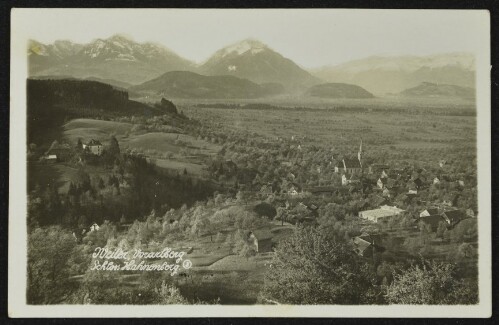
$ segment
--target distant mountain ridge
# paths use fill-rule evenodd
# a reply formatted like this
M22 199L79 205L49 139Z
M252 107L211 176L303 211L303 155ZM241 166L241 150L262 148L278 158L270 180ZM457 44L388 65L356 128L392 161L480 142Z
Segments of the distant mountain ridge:
M94 77L81 78L71 77L73 76L57 75L53 76L47 75L42 75L38 76L34 76L29 79L40 80L59 80L63 79L70 80L82 80L95 81L110 85L112 86L121 88L126 89L133 85L130 84L125 82L112 79L105 79Z
M46 45L36 41L30 41L28 48L29 76L48 75L64 75L79 78L86 78L91 77L95 78L116 80L132 84L144 82L158 76L167 71L176 70L192 70L196 68L194 63L181 57L165 47L152 43L137 43L119 34L106 39L97 39L87 44L79 44L66 41L57 41L52 44Z
M249 80L228 75L212 76L208 76L186 71L172 71L164 74L159 77L141 84L129 88L130 91L140 94L162 96L170 98L238 98L242 99L249 98L259 98L275 94L279 92L279 88L275 84L259 85Z
M256 83L279 83L290 89L317 84L322 81L318 78L313 76L307 71L303 69L291 60L274 51L265 44L257 40L251 39L247 39L242 41L220 49L199 67L199 72L208 75L230 75L250 80Z
M464 87L453 85L443 84L439 84L424 82L419 85L415 87L407 89L401 92L400 95L406 97L445 97L452 98L471 99L475 99L475 89L470 87Z
M28 49L29 77L52 76L64 76L73 78L101 80L116 85L120 83L138 85L172 71L189 71L209 76L226 75L249 80L257 84L267 84L264 88L284 89L289 93L301 93L306 89L325 82L357 85L377 96L397 94L406 89L415 87L424 82L455 85L463 87L475 87L475 61L473 55L466 53L452 53L424 56L374 56L337 65L324 67L307 71L292 61L258 40L247 39L220 49L202 64L197 64L181 57L165 47L154 43L138 43L119 34L105 39L98 39L86 44L80 44L67 41L56 41L52 44L45 44L35 41L30 41Z
M446 84L452 84L464 87L475 87L475 60L473 55L468 53L445 53L436 55L424 56L374 56L363 59L351 61L340 65L324 67L312 70L313 74L327 81L345 83L356 84L377 95L394 94L418 85L423 82L428 82Z
M291 60L274 51L264 44L256 40L248 39L224 48L218 51L203 64L198 65L181 57L165 47L152 43L139 43L118 34L107 39L97 39L87 44L79 44L68 41L57 41L52 44L45 44L35 41L30 41L28 48L29 73L30 77L48 75L55 76L59 75L85 79L90 77L105 80L114 80L131 84L139 84L171 71L188 71L200 73L206 75L229 75L250 80L256 83L280 84L292 89L310 86L322 82L318 78L313 76Z
M360 86L342 83L327 83L323 84L317 85L311 87L307 90L306 95L314 97L329 98L374 98L374 95L369 92Z

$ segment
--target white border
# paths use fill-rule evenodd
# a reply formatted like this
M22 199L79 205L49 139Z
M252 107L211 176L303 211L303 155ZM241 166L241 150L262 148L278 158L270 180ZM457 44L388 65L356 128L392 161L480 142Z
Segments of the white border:
M476 50L477 84L477 133L478 149L477 162L478 166L479 248L479 304L471 306L286 306L265 306L261 305L249 306L105 306L74 305L36 306L26 305L26 270L27 234L26 222L27 208L26 147L26 82L27 72L26 47L30 29L34 28L36 15L52 9L12 9L11 14L11 86L10 129L9 221L8 312L10 317L93 317L157 317L454 317L490 317L492 313L491 270L491 125L490 116L490 13L486 10L459 10L460 14L473 15L482 25L482 32L476 36L481 46ZM372 15L375 10L357 9L327 9L334 10L364 12ZM125 10L123 9L67 9L71 10ZM157 9L129 9L133 10L159 10Z

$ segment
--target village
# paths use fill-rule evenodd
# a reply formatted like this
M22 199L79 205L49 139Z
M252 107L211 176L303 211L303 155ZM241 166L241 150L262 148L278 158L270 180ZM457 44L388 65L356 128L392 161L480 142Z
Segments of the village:
M174 284L189 299L211 300L221 298L223 302L256 303L261 290L267 286L266 278L275 271L275 260L293 237L308 236L308 232L332 236L343 243L349 253L372 268L378 290L393 281L393 271L399 268L405 269L420 258L457 263L469 277L473 276L477 257L476 187L474 174L448 150L438 156L428 149L416 160L414 150L381 149L374 137L369 139L340 137L335 145L317 144L314 138L306 136L262 136L220 127L207 121L202 127L186 124L183 133L160 133L172 120L172 116L165 115L160 118L139 118L81 119L68 123L77 129L66 131L71 137L56 138L43 152L34 145L28 147L28 157L35 171L30 199L30 227L55 222L70 230L73 245L90 251L98 247L140 249L145 252L161 251L165 246L184 251L194 267L174 277ZM128 147L132 140L149 135L155 135L154 150L139 150ZM141 273L129 270L115 276L135 287ZM91 262L82 257L81 269L69 278L74 283L91 274L83 265ZM188 162L194 159L200 168L196 172ZM249 291L241 284L246 280L254 288ZM90 126L86 132L82 125ZM198 149L192 150L194 141Z
M293 118L303 133L285 136L268 134L258 125L257 131L234 129L230 121L220 124L219 119L206 115L197 120L199 114L212 114L204 108L183 107L159 116L129 116L78 118L67 121L58 137L47 137L45 146L28 145L28 160L33 172L29 182L28 228L47 231L59 226L57 233L67 234L79 257L67 280L76 287L85 288L84 278L94 278L96 270L89 270L92 261L86 253L101 248L156 252L168 247L185 252L193 267L172 278L143 279L140 271L116 267L115 281L123 281L133 290L143 292L140 285L157 286L159 280L170 281L189 300L232 302L247 304L276 302L272 287L279 283L276 266L288 255L292 266L304 251L287 252L302 244L306 252L311 246L307 242L318 235L327 246L340 245L341 257L328 263L365 265L374 280L372 290L383 293L394 281L394 272L408 271L414 263L453 263L468 280L476 275L477 235L476 168L472 151L462 159L453 148L463 144L452 141L453 146L436 151L430 142L416 142L416 147L408 147L385 137L360 138L355 128L347 132L331 128L320 138L308 135L300 120ZM160 258L151 263L160 265L169 261ZM372 298L375 303L385 303L384 298ZM143 259L136 257L134 263L139 266ZM285 120L276 119L276 123L287 124ZM312 113L307 123L314 123ZM378 113L366 111L376 118Z
M423 228L433 234L443 227L450 230L465 219L474 218L475 212L470 208L465 210L455 207L452 202L445 200L426 205L419 197L425 197L431 187L439 186L441 179L447 182L451 181L445 173L446 160L438 161L437 173L432 174L421 168L392 168L387 164L372 163L368 164L363 161L363 146L361 138L357 158L345 157L335 162L333 156L326 167L332 170L335 178L342 181L331 185L311 186L303 186L292 172L293 163L287 161L275 162L290 170L283 179L270 182L259 181L258 173L252 178L238 172L238 166L230 159L221 162L214 172L215 177L224 176L223 183L230 188L236 185L238 200L246 205L260 202L261 216L280 222L297 226L308 226L317 227L324 208L334 196L358 195L371 198L369 204L367 199L358 209L356 216L360 234L351 238L352 250L361 257L370 258L377 252L384 252L387 248L382 245L381 235L386 232L388 225L393 229L393 220L404 216L413 222L405 225L417 232ZM272 252L277 243L270 228L248 229L245 235L247 243L256 254ZM99 140L89 139L84 142L79 140L76 147L80 153L76 159L76 164L81 164L83 159L94 164L101 159L107 148ZM59 144L56 140L39 160L45 164L62 163L74 160L70 144ZM75 239L80 244L87 232L99 230L99 225L93 222L88 229L79 229L72 232ZM400 202L400 196L407 207L413 202L425 208L408 215L408 210L396 206L395 201ZM130 180L122 174L117 180L120 188L129 187ZM121 221L120 229L128 230L132 224ZM460 179L452 180L461 188L465 187L464 181ZM321 173L323 167L317 167L317 173ZM301 151L302 147L300 143L295 150ZM294 135L290 141L296 142ZM167 221L160 217L159 222Z

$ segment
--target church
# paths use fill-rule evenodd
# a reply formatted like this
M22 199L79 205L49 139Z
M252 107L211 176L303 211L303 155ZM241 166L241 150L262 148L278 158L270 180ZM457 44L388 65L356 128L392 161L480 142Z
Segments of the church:
M344 159L335 166L335 172L338 173L342 172L343 173L352 175L353 174L358 174L362 173L363 169L362 162L362 138L360 144L360 145L357 157L357 159L353 158L346 158Z

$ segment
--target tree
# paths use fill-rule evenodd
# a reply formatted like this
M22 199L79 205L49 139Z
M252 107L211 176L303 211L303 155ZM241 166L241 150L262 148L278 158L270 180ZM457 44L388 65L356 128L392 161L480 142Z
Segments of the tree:
M75 148L77 152L82 152L83 150L83 146L81 138L78 138L78 140Z
M254 247L252 246L247 242L243 239L241 239L242 243L240 246L239 255L243 257L246 257L246 259L250 259L248 258L256 255L256 251Z
M155 292L157 296L157 303L161 305L168 305L172 304L176 305L183 304L188 304L188 301L180 293L179 289L172 285L168 285L164 280L160 287L156 288Z
M262 293L265 298L288 304L360 304L377 302L378 291L371 281L375 276L374 270L365 262L358 259L349 246L327 229L299 228L288 239L280 242L270 266L266 274Z
M178 113L176 106L170 101L164 98L162 98L159 104L156 105L156 106L165 110L166 112L176 114Z
M244 192L242 191L238 191L236 195L236 199L238 203L246 203L246 196Z
M287 212L285 208L283 207L278 207L277 210L276 218L277 220L281 220L281 226L285 225L284 224L284 220L286 219L286 212Z
M422 261L421 265L417 264L413 265L408 269L398 274L394 274L394 280L387 290L386 298L389 303L394 304L426 304L430 305L441 304L472 304L477 303L478 293L474 285L461 280L456 279L454 264L432 261Z
M438 227L436 231L436 237L439 238L444 238L444 235L447 229L447 223L444 221L440 221L438 225Z
M199 237L199 236L204 233L208 230L210 226L210 222L207 216L203 214L203 210L201 206L198 206L195 210L194 212L192 221L191 226L191 233Z
M115 136L111 136L110 143L107 151L108 151L109 156L112 158L114 158L120 155L120 149L119 144Z
M266 217L270 219L273 219L277 214L277 212L275 208L270 204L266 202L261 202L254 207L254 210L258 215Z
M58 226L44 228L37 228L28 235L28 286L27 299L29 304L50 304L59 303L71 292L69 278L71 266L69 262L73 256L74 250L76 244L75 240L69 231L64 230Z

